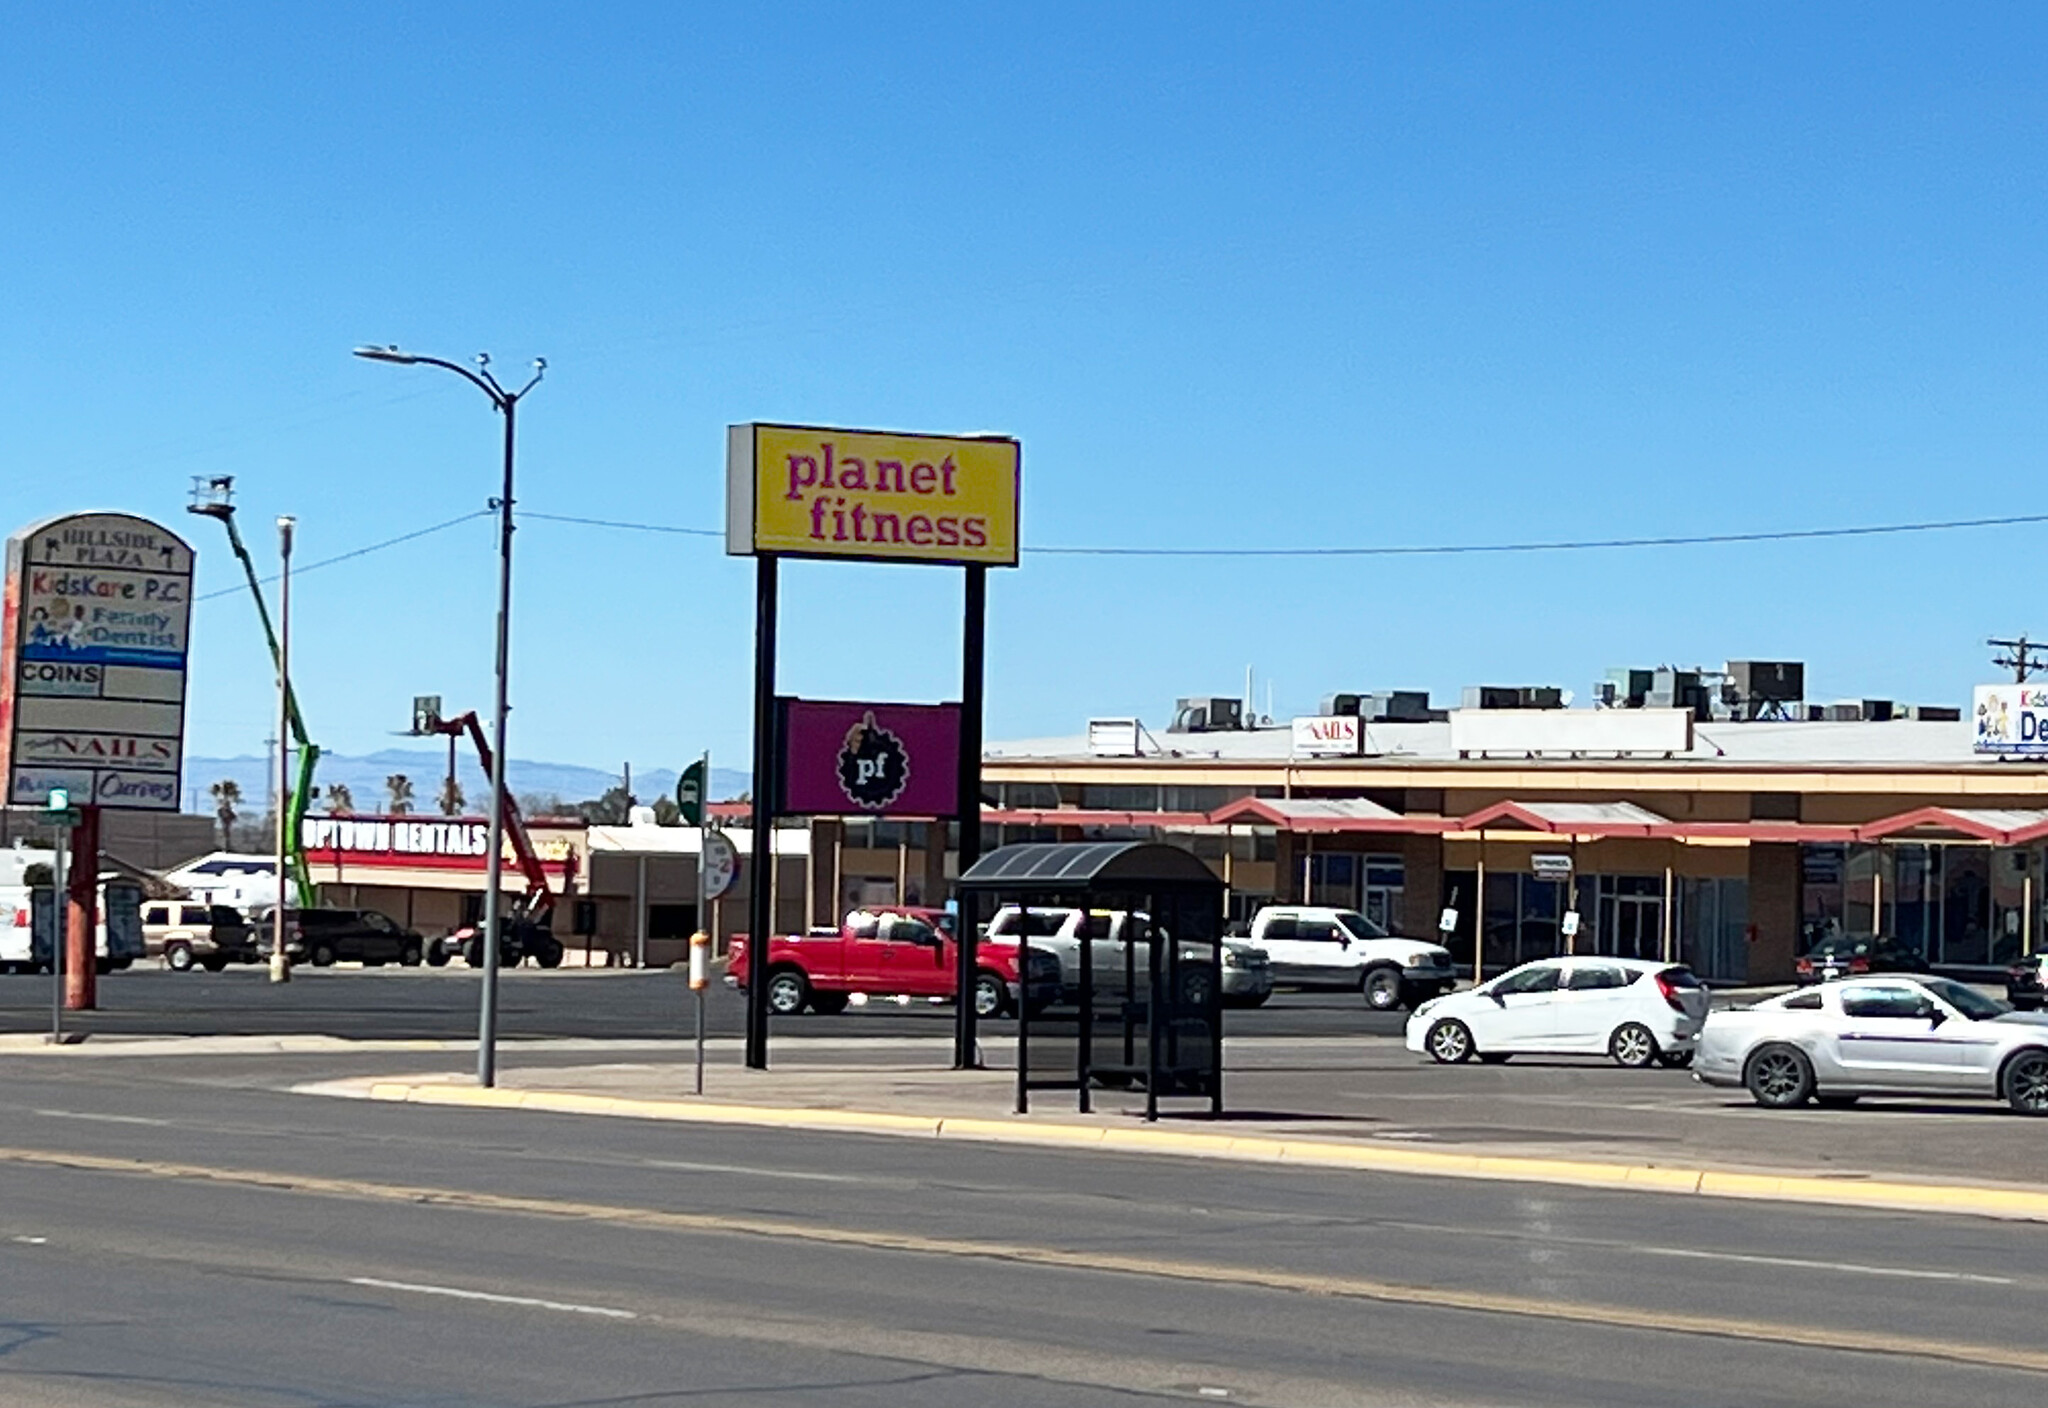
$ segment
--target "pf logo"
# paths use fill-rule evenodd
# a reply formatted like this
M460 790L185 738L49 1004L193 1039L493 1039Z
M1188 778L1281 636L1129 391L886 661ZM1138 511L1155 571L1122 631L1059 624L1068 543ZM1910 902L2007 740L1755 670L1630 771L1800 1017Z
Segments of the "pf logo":
M866 711L862 721L849 728L837 759L838 780L842 791L857 804L869 810L880 810L901 794L909 781L909 759L900 737L877 723L873 711Z

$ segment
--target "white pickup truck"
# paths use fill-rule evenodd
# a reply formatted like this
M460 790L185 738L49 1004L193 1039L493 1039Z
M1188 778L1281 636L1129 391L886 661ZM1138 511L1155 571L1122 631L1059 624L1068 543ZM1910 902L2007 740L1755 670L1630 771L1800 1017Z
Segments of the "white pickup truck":
M1359 991L1370 1008L1383 1011L1405 1006L1412 1008L1453 988L1456 978L1449 951L1435 942L1395 936L1355 910L1307 906L1267 906L1255 913L1247 942L1267 953L1275 985L1306 989Z

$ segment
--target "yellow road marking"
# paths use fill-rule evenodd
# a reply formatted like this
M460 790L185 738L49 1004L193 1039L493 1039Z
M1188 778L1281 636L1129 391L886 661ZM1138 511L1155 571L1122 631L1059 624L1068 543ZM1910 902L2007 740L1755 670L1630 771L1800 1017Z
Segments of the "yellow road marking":
M1402 1284L1367 1278L1193 1262L1173 1259L706 1213L691 1213L257 1170L238 1169L47 1150L0 1147L0 1163L190 1181L315 1196L447 1207L460 1210L613 1223L679 1233L773 1239L885 1252L990 1260L1072 1271L1113 1274L1637 1330L1666 1332L1803 1348L1852 1351L2048 1374L2048 1353L2006 1344L1975 1344L1933 1338L1591 1303L1574 1303L1507 1293Z

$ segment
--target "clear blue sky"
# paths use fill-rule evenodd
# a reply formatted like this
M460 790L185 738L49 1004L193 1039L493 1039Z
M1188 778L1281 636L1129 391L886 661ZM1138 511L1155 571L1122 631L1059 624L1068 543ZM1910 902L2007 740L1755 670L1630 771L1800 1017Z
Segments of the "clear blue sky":
M463 5L4 6L0 102L7 270L0 287L0 439L8 528L57 511L111 506L180 523L188 475L236 474L252 539L294 512L307 562L477 509L494 489L498 428L483 398L448 375L352 361L362 340L551 367L522 416L521 499L532 510L705 527L721 522L723 425L752 418L1016 433L1024 442L1026 544L1280 545L1475 542L1862 524L2042 511L2048 12L2027 6ZM1038 558L992 579L990 735L1073 731L1091 714L1137 713L1159 726L1177 693L1235 692L1254 663L1285 716L1331 689L1588 682L1610 665L1801 657L1815 693L1957 703L1990 672L1981 637L2048 627L2033 570L2048 528L1868 540L1523 557L1211 562ZM561 761L673 765L707 746L737 766L748 748L751 567L714 542L533 522L519 534L513 751ZM317 739L344 752L382 747L418 692L464 707L488 700L493 540L482 520L300 579L300 688ZM957 690L957 574L935 569L802 566L786 573L784 684L809 695L940 698ZM268 676L248 602L231 594L198 609L190 751L257 752L269 728ZM204 590L236 585L215 525L191 520Z

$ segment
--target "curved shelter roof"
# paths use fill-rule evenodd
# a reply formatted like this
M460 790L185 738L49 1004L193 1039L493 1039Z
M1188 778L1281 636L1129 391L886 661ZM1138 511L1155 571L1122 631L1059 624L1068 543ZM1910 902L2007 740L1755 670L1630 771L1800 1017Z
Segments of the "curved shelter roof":
M1197 890L1222 891L1225 883L1199 858L1183 848L1151 842L1126 840L1101 842L1027 843L1002 847L981 858L959 879L962 890L999 890L1010 893L1084 894L1094 892Z

